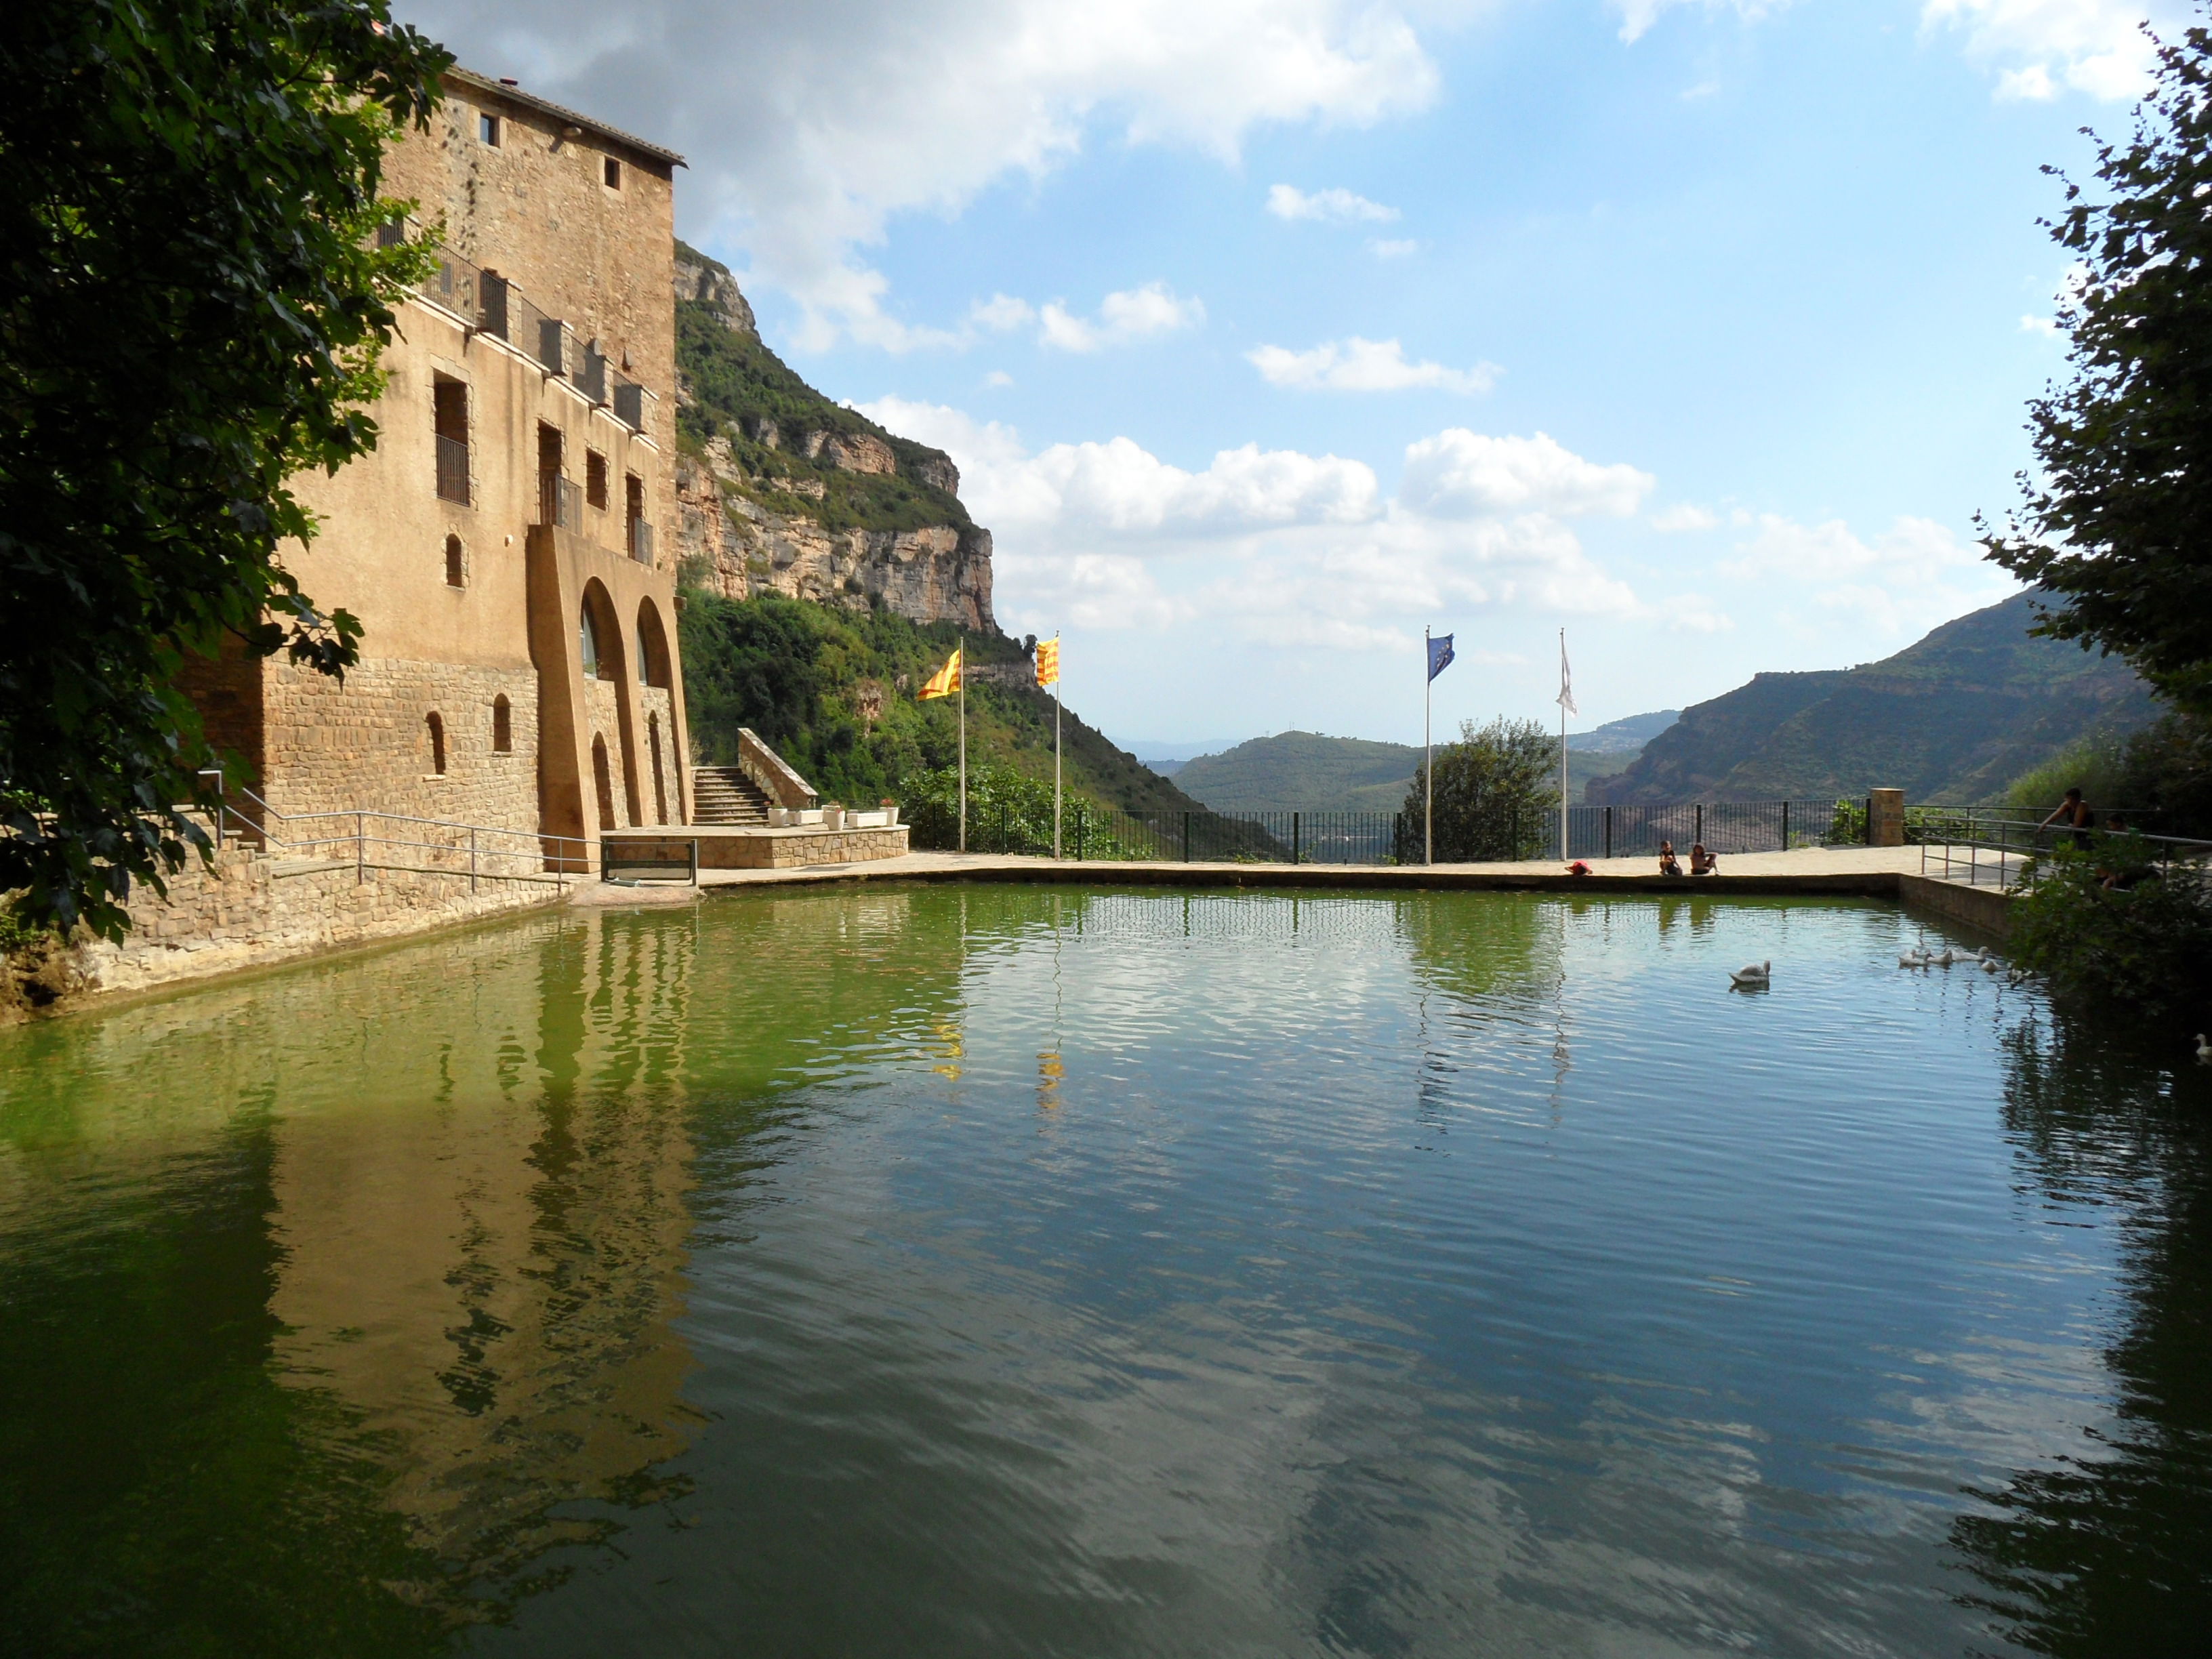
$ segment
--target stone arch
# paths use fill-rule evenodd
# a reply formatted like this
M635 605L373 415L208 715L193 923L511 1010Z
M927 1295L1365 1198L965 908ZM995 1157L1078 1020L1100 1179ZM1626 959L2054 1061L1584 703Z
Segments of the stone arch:
M431 749L433 773L442 777L447 770L447 759L445 727L441 714L433 710L426 714L426 726Z
M512 712L509 699L502 693L494 698L492 708L492 751L500 754L512 754Z
M623 638L616 612L604 585L595 578L586 585L579 617L579 649L586 678L620 681L623 677L624 655Z
M626 809L626 823L635 826L642 820L635 686L628 668L629 647L605 585L595 576L585 584L580 608L579 636L586 680L611 681L616 707L612 737L615 794ZM617 821L610 817L607 827L617 827ZM585 719L599 720L588 713L588 703Z
M639 679L642 684L665 689L672 686L672 662L666 633L658 608L651 598L641 600L637 623Z

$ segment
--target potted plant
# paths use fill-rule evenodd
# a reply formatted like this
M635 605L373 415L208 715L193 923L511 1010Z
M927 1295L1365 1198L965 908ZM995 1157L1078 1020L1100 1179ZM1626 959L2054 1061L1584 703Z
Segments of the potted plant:
M835 801L823 802L823 823L828 829L836 830L842 828L843 810L842 804Z
M899 809L896 803L890 798L882 798L878 803L884 813L884 822L886 827L895 827L898 824Z

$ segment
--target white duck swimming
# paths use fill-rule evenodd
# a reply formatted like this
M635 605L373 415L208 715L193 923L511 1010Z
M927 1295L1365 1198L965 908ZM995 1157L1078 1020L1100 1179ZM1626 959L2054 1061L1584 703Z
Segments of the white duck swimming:
M1739 988L1764 988L1771 983L1771 960L1757 964L1748 965L1739 970L1731 970L1730 976L1733 984Z
M1899 966L1903 969L1925 969L1930 965L1932 959L1923 950L1916 949L1900 955L1898 960Z

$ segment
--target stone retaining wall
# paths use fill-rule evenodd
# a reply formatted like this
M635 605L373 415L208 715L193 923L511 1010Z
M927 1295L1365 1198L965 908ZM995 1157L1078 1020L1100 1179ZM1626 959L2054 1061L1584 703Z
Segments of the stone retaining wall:
M134 930L122 946L95 941L81 951L89 992L134 991L223 972L272 963L327 950L415 933L476 917L557 902L565 896L558 885L508 880L483 880L471 894L469 878L372 870L359 882L352 862L276 860L246 848L229 847L218 854L212 871L193 864L171 880L166 902L147 891L131 904Z

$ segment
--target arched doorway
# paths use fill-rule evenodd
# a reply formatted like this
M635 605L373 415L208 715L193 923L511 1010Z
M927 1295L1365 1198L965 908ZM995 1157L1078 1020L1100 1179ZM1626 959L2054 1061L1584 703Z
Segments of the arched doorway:
M604 736L595 733L592 744L592 763L599 818L602 834L618 828L615 812L612 782L607 747Z

